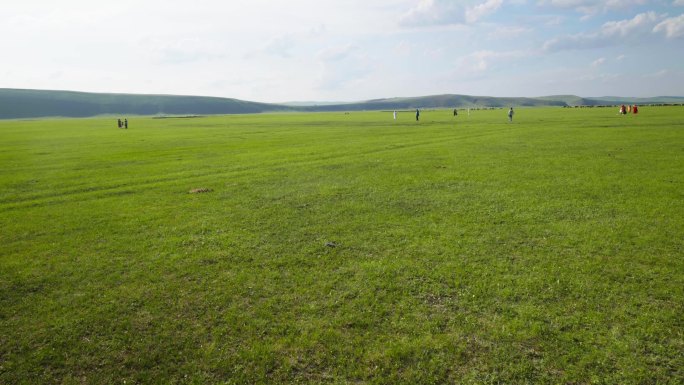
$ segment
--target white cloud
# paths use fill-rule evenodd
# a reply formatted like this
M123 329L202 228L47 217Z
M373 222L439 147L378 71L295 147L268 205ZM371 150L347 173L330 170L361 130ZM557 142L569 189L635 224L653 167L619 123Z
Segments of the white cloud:
M346 44L346 45L335 47L329 47L319 52L316 56L320 59L324 61L339 61L344 59L350 56L354 51L358 50L358 47L352 44Z
M664 69L656 72L645 74L644 77L647 78L661 79L669 77L672 73L671 71Z
M523 34L530 33L532 30L526 27L518 26L499 26L501 27L496 27L493 31L488 34L489 38L494 39L511 39L516 38Z
M486 50L481 50L470 54L461 58L458 67L459 71L474 72L485 72L495 67L500 63L518 59L527 56L527 53L520 51L512 51L502 52Z
M588 73L585 69L574 66L567 67L546 70L533 74L529 74L524 78L525 86L529 87L533 84L543 84L544 89L550 94L566 93L584 96L599 96L612 95L645 97L663 95L679 95L681 91L681 85L684 80L684 71L668 71L664 72L657 69L645 71L641 74L626 73L612 69L609 73Z
M538 5L546 5L563 9L572 9L586 15L592 15L603 12L628 8L637 5L643 5L648 3L648 0L539 0Z
M608 22L604 24L601 30L601 34L610 37L616 36L623 37L631 35L632 33L645 31L648 27L655 23L660 18L653 12L649 12L636 15L633 19L614 22Z
M421 0L416 6L401 16L399 23L403 26L411 27L435 25L460 24L466 22L465 12L465 8L455 2L447 0Z
M151 47L151 50L156 56L157 61L164 64L178 64L206 60L212 60L224 58L225 56L222 52L223 48L209 41L198 38L183 38L175 40L164 41L157 38L151 39L144 39L142 43L146 46Z
M339 46L332 46L318 52L316 56L319 61L320 70L316 86L319 89L328 92L337 91L345 89L361 82L372 73L373 69L367 56L359 47L353 44L346 44Z
M681 16L666 19L653 28L653 32L664 32L665 36L669 38L679 38L684 37L684 14L680 15Z
M393 52L397 55L403 56L407 56L411 54L412 53L414 49L414 45L413 44L406 41L407 40L403 40L397 44L394 48Z
M495 11L499 9L503 2L502 0L487 0L486 2L467 9L465 13L466 21L469 23L474 23L476 22L485 16L495 12Z
M654 26L662 17L651 11L651 12L639 14L632 19L605 23L598 32L589 34L581 34L564 36L548 40L542 48L546 51L558 51L572 49L583 49L604 47L614 45L621 44L629 39L640 39L649 34Z
M605 63L606 59L604 58L600 58L592 62L591 66L594 67L598 67Z
M563 21L563 17L559 16L553 16L548 18L544 25L548 27L554 27L560 25Z
M423 55L432 59L439 59L443 57L445 53L445 52L444 48L440 47L439 48L427 49L423 52Z
M245 52L243 56L244 59L259 59L265 56L283 59L289 59L293 57L293 51L296 47L296 38L291 35L284 35L280 36L276 36L266 40L261 46L257 46L256 49Z
M593 93L610 94L679 93L684 87L684 75L680 74L683 0L372 0L292 0L285 2L266 0L235 1L202 0L191 3L181 0L119 0L115 2L23 0L3 2L0 18L0 52L7 53L0 62L0 87L63 89L141 93L171 93L222 96L261 101L306 100L358 100L376 97L457 92L508 94ZM637 85L624 81L574 83L574 77L558 86L549 88L539 79L546 71L568 65L580 74L615 73L629 79L633 72L653 73L664 68L672 71L670 79L643 81ZM547 53L568 49L616 46L599 53L591 50L569 54L547 54L535 51L545 40ZM599 57L606 57L603 65L594 70L589 65ZM592 18L588 23L578 24L583 15ZM527 55L538 55L527 66ZM646 8L655 12L638 16ZM629 56L621 61L619 54L625 53Z
M402 15L400 19L399 24L406 27L415 27L441 25L472 24L497 11L503 3L503 0L487 0L471 6L462 1L442 0L421 0L418 4Z
M270 40L264 47L263 51L268 54L285 58L288 58L292 56L291 51L295 45L294 41L291 37L287 36L280 36Z

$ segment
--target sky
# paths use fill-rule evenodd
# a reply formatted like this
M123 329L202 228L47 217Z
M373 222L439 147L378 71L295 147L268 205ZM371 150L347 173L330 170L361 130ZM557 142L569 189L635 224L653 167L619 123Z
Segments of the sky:
M50 89L101 92L218 96L264 102L309 101L357 101L380 98L451 94L529 97L568 94L583 96L684 96L684 0L285 0L191 0L119 0L115 1L71 0L23 0L3 2L0 12L0 88Z

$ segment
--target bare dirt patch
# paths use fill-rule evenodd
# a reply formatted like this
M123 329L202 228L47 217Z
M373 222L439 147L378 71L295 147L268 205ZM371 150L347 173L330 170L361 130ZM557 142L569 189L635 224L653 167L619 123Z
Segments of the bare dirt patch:
M209 188L196 188L192 189L187 193L192 194L205 193L212 192L213 190Z

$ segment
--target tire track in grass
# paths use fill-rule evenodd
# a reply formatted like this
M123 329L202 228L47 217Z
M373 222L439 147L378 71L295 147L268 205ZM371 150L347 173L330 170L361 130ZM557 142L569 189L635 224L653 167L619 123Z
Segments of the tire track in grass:
M254 167L242 167L225 171L214 171L195 174L189 177L185 176L185 171L178 172L161 177L152 179L145 177L125 183L116 183L104 185L54 191L7 199L0 199L0 211L11 211L19 209L41 207L69 202L75 197L80 197L78 201L91 200L120 195L130 195L153 186L167 184L173 181L185 181L189 186L192 182L208 178L230 177L232 179L240 178L261 171L282 167L282 163L275 158L272 162L258 164ZM391 147L376 148L352 153L345 152L322 157L316 156L304 155L301 159L288 161L288 166L299 167L306 165L314 166L347 159L352 159L361 156L423 147L453 141L465 141L499 134L501 132L512 132L510 128L504 128L470 135L442 137L435 139L409 143L396 144Z

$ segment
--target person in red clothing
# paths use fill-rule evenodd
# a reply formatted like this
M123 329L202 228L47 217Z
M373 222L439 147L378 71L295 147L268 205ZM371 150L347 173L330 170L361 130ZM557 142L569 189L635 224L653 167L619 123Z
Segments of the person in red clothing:
M633 114L637 114L638 112L638 108L636 104L635 104L632 109Z

